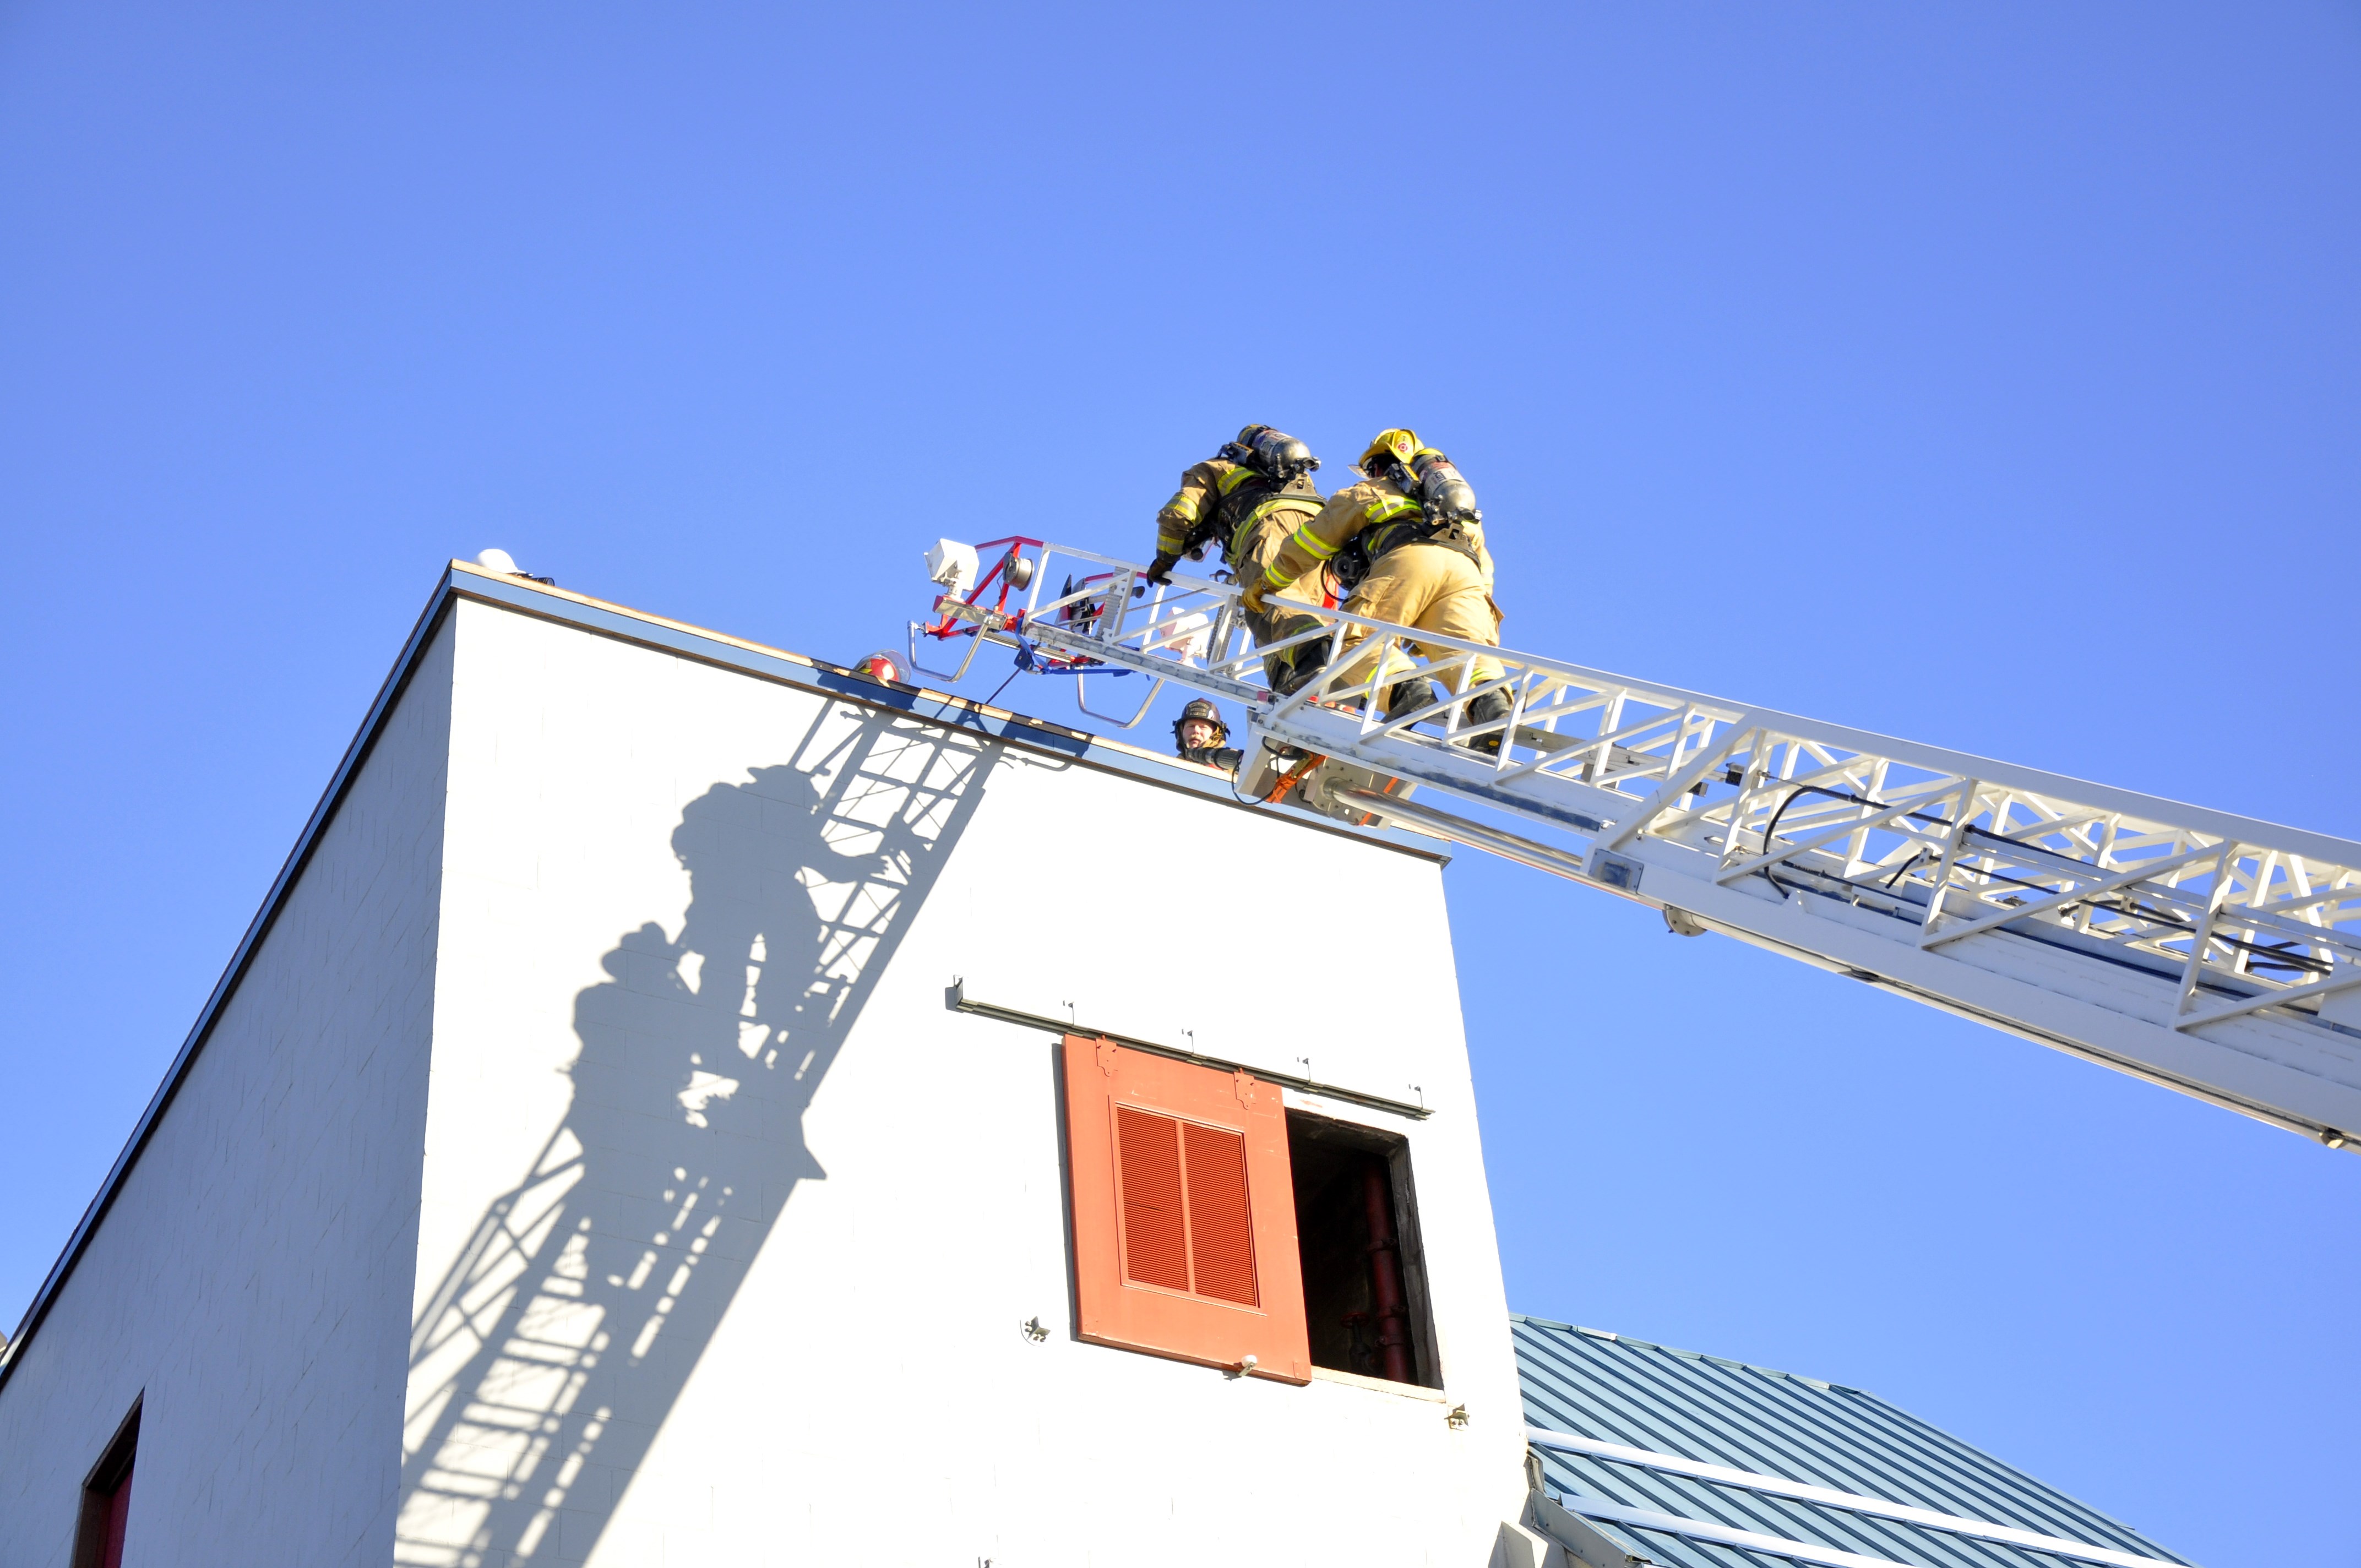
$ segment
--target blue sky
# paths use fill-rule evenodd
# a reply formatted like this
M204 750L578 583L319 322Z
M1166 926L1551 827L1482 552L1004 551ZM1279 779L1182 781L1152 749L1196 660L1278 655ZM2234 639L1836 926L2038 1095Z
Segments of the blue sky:
M0 1320L29 1297L193 1017L446 558L499 543L568 587L843 660L900 637L927 541L1022 532L1140 551L1176 473L1248 420L1281 424L1341 467L1377 427L1408 422L1454 454L1485 499L1514 645L2346 836L2360 836L2355 630L2361 625L2361 14L2350 5L1049 8L214 7L20 4L0 12L0 506L15 592L0 634L7 990L0 1047ZM1680 941L1632 907L1468 856L1448 876L1511 1302L1520 1309L1870 1387L2217 1567L2359 1561L2361 1160L1714 938ZM1071 718L1065 686L1009 696Z

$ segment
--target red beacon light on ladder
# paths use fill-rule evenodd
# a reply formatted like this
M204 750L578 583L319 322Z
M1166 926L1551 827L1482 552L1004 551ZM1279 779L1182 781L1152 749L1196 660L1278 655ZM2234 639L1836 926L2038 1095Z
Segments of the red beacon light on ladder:
M854 673L881 684L901 684L904 679L900 658L891 652L881 650L869 654L853 666Z

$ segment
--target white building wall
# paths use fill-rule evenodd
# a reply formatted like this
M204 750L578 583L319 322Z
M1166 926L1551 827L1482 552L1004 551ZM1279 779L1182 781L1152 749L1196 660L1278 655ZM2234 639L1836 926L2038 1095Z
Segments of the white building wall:
M136 1399L144 1401L125 1560L139 1568L172 1565L383 1563L390 1552L400 1453L393 1438L402 1391L435 949L451 661L448 631L428 650L151 1139L0 1392L0 1566L66 1568L84 1478Z
M1523 1499L1521 1422L1437 868L1428 861L1207 799L470 602L458 607L446 854L397 1562L422 1563L1482 1563ZM1434 1108L1424 1122L1323 1107L1410 1136L1446 1388L1439 1399L1323 1379L1298 1388L1076 1342L1071 1330L1053 1037L945 1010L954 975L973 996L1248 1062ZM1305 970L1306 932L1324 923L1355 933L1339 956L1371 967L1332 977Z

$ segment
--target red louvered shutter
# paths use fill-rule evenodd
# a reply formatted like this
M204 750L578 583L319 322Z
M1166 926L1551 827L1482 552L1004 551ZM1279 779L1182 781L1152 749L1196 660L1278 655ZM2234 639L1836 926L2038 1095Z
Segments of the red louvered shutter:
M1120 1106L1116 1111L1119 1181L1122 1207L1120 1224L1125 1280L1186 1291L1190 1287L1180 1157L1180 1124L1172 1118Z
M1243 1135L1191 1123L1184 1125L1187 1170L1192 1288L1196 1293L1250 1307L1257 1303Z
M1074 1036L1065 1043L1069 1152L1072 1178L1081 1337L1090 1341L1231 1368L1253 1355L1255 1374L1299 1383L1309 1381L1310 1368L1284 1114L1278 1090L1242 1072L1224 1072Z

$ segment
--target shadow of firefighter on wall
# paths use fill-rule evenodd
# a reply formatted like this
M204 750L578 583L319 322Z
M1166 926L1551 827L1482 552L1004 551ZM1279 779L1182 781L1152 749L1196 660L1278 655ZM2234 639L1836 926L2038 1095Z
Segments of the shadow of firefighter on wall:
M651 921L605 955L609 981L578 994L572 1104L523 1179L492 1204L413 1326L396 1563L466 1568L583 1560L596 1544L797 1182L825 1177L804 1144L801 1117L979 802L994 748L978 738L832 704L807 733L789 764L755 769L746 784L718 784L686 807L671 843L691 879L691 899L677 941Z

